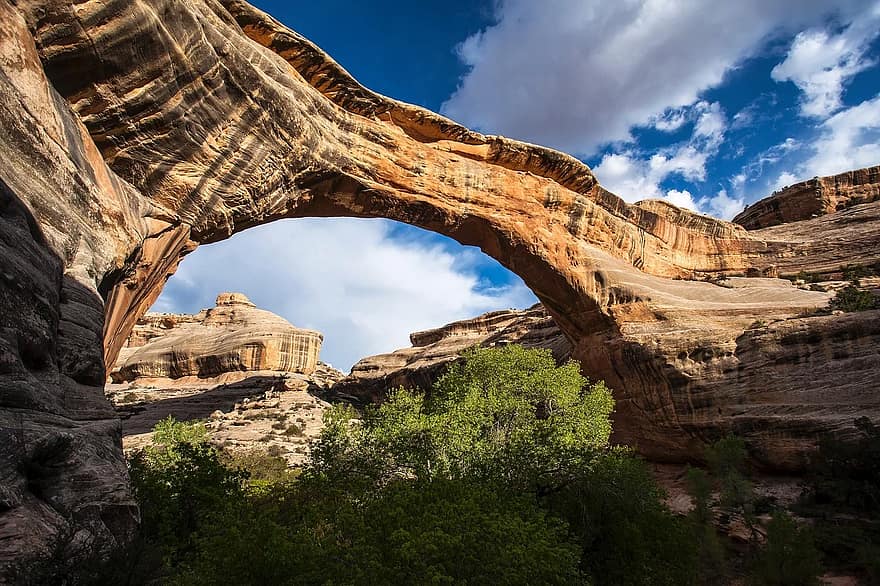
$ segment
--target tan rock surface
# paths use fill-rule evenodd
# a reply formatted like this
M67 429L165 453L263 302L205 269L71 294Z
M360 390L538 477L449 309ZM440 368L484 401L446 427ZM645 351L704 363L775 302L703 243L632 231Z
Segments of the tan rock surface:
M789 447L778 460L793 463L819 431L846 431L838 409L861 400L850 392L852 380L873 381L880 367L876 341L854 317L842 333L863 356L842 378L810 363L745 364L737 355L738 340L755 320L783 320L827 301L827 293L767 286L764 280L732 289L697 280L722 274L766 275L809 268L812 261L844 264L854 254L851 240L872 228L879 201L847 208L853 221L829 239L814 228L799 233L755 231L652 202L628 205L599 186L588 168L572 157L536 146L473 132L439 115L371 93L310 42L242 1L0 0L0 148L2 275L0 281L2 426L0 536L0 562L52 533L52 527L76 515L93 533L123 536L133 520L116 420L102 395L103 363L112 364L137 320L153 302L182 257L198 245L221 240L243 229L284 217L325 216L384 217L412 224L478 247L524 278L569 340L590 376L606 379L618 391L620 431L644 449L680 459L709 437L731 429L744 434L754 447L779 434ZM746 426L735 416L744 377L762 382L767 368L811 372L810 386L828 391L796 412L797 424L776 432L797 397L768 401L769 409L750 410ZM872 235L859 257L870 263L880 261L880 248ZM877 417L880 399L872 395L861 412ZM829 355L807 340L815 357Z
M331 397L361 403L382 400L387 390L401 387L427 390L449 364L459 359L462 351L477 345L488 346L517 343L529 348L548 348L559 362L566 360L571 356L571 346L567 339L543 307L537 305L527 310L511 310L491 312L472 319L459 321L434 329L410 334L412 347L398 350L391 353L364 358L354 365L350 374L332 387Z
M206 378L236 371L275 371L311 374L317 366L323 337L319 332L294 327L284 319L268 311L258 309L245 295L238 293L222 293L217 297L216 306L193 316L170 314L148 314L137 323L109 376L115 383L147 377L176 378L190 376Z
M176 379L158 378L142 378L132 382L107 384L106 392L122 420L124 449L129 450L145 447L152 439L152 430L157 422L169 416L181 421L205 421L212 442L235 453L256 450L270 451L285 458L290 466L300 466L308 456L312 441L321 432L323 413L329 405L324 399L332 384L344 377L341 373L321 363L310 374L270 371L238 371L211 378L185 377Z
M818 177L786 187L770 196L748 207L735 217L732 221L750 230L754 230L809 219L849 208L856 205L880 200L880 165L872 167L851 171L828 177Z

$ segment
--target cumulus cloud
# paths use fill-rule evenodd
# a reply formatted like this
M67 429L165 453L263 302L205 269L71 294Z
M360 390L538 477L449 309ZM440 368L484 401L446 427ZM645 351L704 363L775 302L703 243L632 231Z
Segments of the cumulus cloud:
M730 196L726 190L722 189L714 196L710 196L699 199L698 206L702 212L712 216L727 220L731 219L744 209L745 199L741 197Z
M645 156L631 150L618 153L605 154L593 171L602 185L628 202L633 202L645 199L662 197L664 193L661 184L668 177L675 174L692 181L702 181L705 177L705 163L709 155L690 145L686 145L673 149L664 149L660 152Z
M693 123L693 131L689 140L644 154L633 147L618 153L606 153L593 171L603 186L630 202L652 198L665 198L682 207L698 210L688 191L664 191L661 185L668 177L675 175L689 181L704 181L706 177L706 162L718 149L723 140L727 123L725 115L719 104L702 101L689 108L679 110L675 115Z
M810 177L837 174L848 170L880 164L880 94L874 98L838 112L822 123L819 138L812 144L812 156L799 167L802 173Z
M776 191L784 188L799 182L798 177L792 173L787 171L782 171L779 175L776 180L773 184L773 190Z
M681 208L697 211L697 204L694 202L692 194L687 190L668 190L663 199Z
M201 247L185 259L152 310L157 311L192 312L211 306L218 291L241 291L259 306L279 314L297 326L317 329L325 335L322 359L343 370L362 357L409 346L409 333L501 308L526 307L535 302L534 294L512 274L508 282L494 287L479 277L492 261L477 250L442 244L431 238L399 238L393 234L393 223L381 220L329 219L305 219L283 221L248 230L226 241Z
M481 129L559 148L580 155L592 155L600 145L629 140L632 127L653 125L659 130L672 131L683 123L673 110L696 103L701 92L722 83L725 73L747 57L756 53L771 35L795 32L819 25L833 9L839 18L849 18L868 3L864 0L743 0L736 2L641 0L606 2L578 0L498 0L495 24L466 39L458 52L468 71L455 92L443 106L443 111L456 120Z
M606 153L593 171L603 186L630 202L646 199L662 199L682 208L724 219L731 219L744 207L743 196L731 196L723 189L713 196L696 197L687 189L663 189L663 182L674 175L690 182L702 182L706 180L706 164L708 159L716 154L723 141L728 124L725 114L719 104L699 101L693 107L678 110L675 115L694 125L690 139L679 144L659 149L651 153L641 153L634 148L618 153ZM732 179L732 185L745 182L745 174ZM795 144L793 139L779 148L791 147Z
M825 118L842 108L842 96L846 82L859 72L873 65L873 61L865 56L872 40L880 34L880 1L868 11L836 34L823 29L813 29L801 32L795 37L785 60L776 66L770 74L775 81L792 81L804 94L801 104L801 112L804 116Z

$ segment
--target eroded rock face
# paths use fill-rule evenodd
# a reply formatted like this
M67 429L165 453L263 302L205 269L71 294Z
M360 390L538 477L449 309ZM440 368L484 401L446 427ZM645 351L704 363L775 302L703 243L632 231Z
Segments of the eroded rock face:
M354 365L350 374L332 387L331 397L361 403L381 401L388 390L400 387L427 390L450 363L459 360L463 351L474 346L493 346L501 344L517 343L529 348L548 348L560 363L571 356L571 344L543 307L538 305L526 310L510 310L491 312L472 319L459 321L434 329L410 334L412 347L398 350L391 353L364 358Z
M294 327L284 319L268 311L258 309L245 295L238 293L221 293L217 298L215 307L203 311L196 315L148 314L138 321L109 376L117 383L143 378L177 378L191 376L207 378L238 371L269 371L311 374L317 367L323 336L318 332Z
M180 421L205 420L210 440L215 444L230 452L266 451L284 458L290 466L298 466L304 463L310 451L312 442L323 428L323 413L330 405L325 399L333 384L344 377L342 373L320 362L310 374L272 371L236 371L209 378L183 377L177 379L157 378L140 378L132 382L107 384L107 394L122 420L123 446L127 451L145 447L151 441L153 428L162 419L171 416Z
M880 165L827 177L818 177L789 186L750 206L735 217L733 222L751 230L769 227L791 222L796 222L843 210L858 204L869 203L880 199Z
M853 394L853 387L827 370L792 362L754 367L738 349L738 342L754 321L784 320L826 302L830 294L775 286L759 278L728 289L702 279L737 274L767 276L809 270L814 258L824 266L849 262L855 249L848 237L860 238L859 262L880 262L875 223L879 202L858 204L830 216L754 231L655 202L629 205L599 186L588 168L572 157L537 146L472 132L439 115L369 92L312 43L240 0L81 1L51 0L0 0L0 194L2 353L2 451L1 556L7 558L52 533L52 524L83 521L92 533L122 536L133 520L116 420L102 396L105 366L114 362L137 320L153 302L182 257L197 246L279 218L314 216L383 217L406 222L481 248L524 279L564 333L589 376L606 379L618 394L618 430L647 452L683 459L720 433L737 430L755 447L764 445L799 404L798 425L783 430L787 454L803 453L820 431L847 432L839 407L859 402L863 415L878 416L880 398ZM764 396L743 426L736 410L750 368L757 382L768 369L810 369L812 387L829 390L803 404L789 395ZM846 374L849 380L875 380L880 358L867 352ZM848 333L855 345L870 343L870 337ZM847 225L822 220L847 213ZM840 237L825 238L823 226Z

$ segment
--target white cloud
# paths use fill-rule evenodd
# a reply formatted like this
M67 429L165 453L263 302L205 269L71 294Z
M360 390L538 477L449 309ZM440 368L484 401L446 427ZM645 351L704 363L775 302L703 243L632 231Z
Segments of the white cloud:
M697 198L687 189L680 190L676 189L664 190L661 184L673 174L692 182L706 181L706 161L716 154L723 141L727 125L727 119L719 104L702 101L676 114L694 122L694 127L691 139L678 145L661 149L652 154L641 154L634 150L605 154L594 171L601 184L629 202L652 198L665 200L679 207L725 219L730 219L743 209L744 201L743 197L732 197L723 189L714 196ZM790 139L778 148L794 148L795 141ZM745 182L745 174L732 179L732 184Z
M718 101L711 104L704 101L696 103L695 109L699 114L695 125L694 132L694 137L702 137L706 139L713 145L721 144L726 127L726 118Z
M842 97L845 83L856 74L872 65L872 61L865 56L870 43L880 32L880 3L876 3L872 8L836 35L822 29L805 30L796 36L785 60L776 66L770 74L775 81L792 81L805 94L801 104L801 113L805 116L825 118L842 108Z
M804 149L804 143L792 137L787 137L784 141L769 148L753 156L749 162L741 168L741 172L730 179L730 188L737 193L741 193L747 182L754 182L763 176L768 167L777 166L791 154ZM780 185L778 181L782 179L781 175L775 183L769 185L776 190ZM787 171L783 173L786 179L790 175ZM767 183L761 187L766 188ZM760 197L767 195L762 193Z
M489 290L481 280L479 268L490 260L475 249L463 249L453 254L435 242L423 239L400 239L391 235L391 222L380 220L332 219L305 219L278 222L246 231L226 241L201 247L184 260L153 309L160 311L193 312L212 305L218 291L243 291L260 307L278 313L297 326L318 329L325 337L322 359L346 370L361 357L409 346L409 333L501 308L529 306L536 301L532 293L515 277L509 286Z
M858 168L880 164L880 95L857 105L839 112L827 119L820 127L820 136L812 145L813 155L798 168L808 177L831 175Z
M726 190L722 189L714 196L701 198L698 203L699 208L702 212L722 219L729 220L743 210L745 203L744 197L733 197L729 195Z
M628 202L635 202L643 199L660 198L665 194L660 184L674 173L690 181L701 181L705 179L705 164L709 155L691 145L685 145L671 150L665 149L652 155L645 157L634 151L625 151L621 153L610 153L603 156L600 162L593 170L602 185Z
M631 148L619 153L606 153L593 171L603 186L629 202L652 198L669 198L669 192L664 192L661 184L673 174L689 181L704 181L706 177L706 161L716 153L723 140L726 127L726 117L719 104L702 101L689 108L681 110L678 115L694 123L693 133L688 141L660 149L653 153L641 153ZM687 201L682 194L690 192L675 191L674 200ZM695 211L697 206L691 206Z
M686 108L669 109L658 116L655 116L653 120L650 124L656 129L663 132L674 132L683 126L688 120L686 113Z
M698 210L697 205L694 201L691 193L687 190L678 191L678 190L668 190L664 198L667 201L678 207L694 211Z
M832 11L846 20L868 3L864 0L743 0L736 2L637 0L606 2L579 0L499 0L496 6L497 23L468 38L459 48L460 57L469 70L442 110L458 121L484 130L552 146L579 155L592 155L601 144L630 140L631 127L652 125L660 130L674 130L681 120L667 111L694 104L702 91L720 84L726 72L747 57L756 53L771 35L796 32L817 25Z
M792 173L784 170L778 177L774 183L773 188L774 192L799 182L798 177Z

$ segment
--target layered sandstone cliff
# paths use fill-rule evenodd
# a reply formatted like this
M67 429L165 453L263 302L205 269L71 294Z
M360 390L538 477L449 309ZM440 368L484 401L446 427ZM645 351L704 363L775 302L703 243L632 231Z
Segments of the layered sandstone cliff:
M599 185L588 168L572 157L537 146L473 132L431 112L369 92L312 43L241 0L82 1L54 0L0 0L0 300L0 446L0 562L47 538L60 526L72 523L90 535L124 539L137 517L127 484L118 423L103 396L106 363L112 365L138 319L154 301L181 258L197 246L279 218L313 216L383 217L406 222L481 248L524 279L564 333L589 376L608 380L618 396L618 429L647 452L684 459L716 435L736 430L758 451L798 406L798 425L778 432L786 450L765 455L795 467L820 431L844 434L852 427L837 413L849 404L875 419L880 411L880 397L859 392L847 380L875 381L880 362L873 335L855 321L837 336L850 339L847 379L810 361L753 361L737 345L755 321L784 321L828 301L829 293L782 287L754 278L730 288L714 284L721 276L790 274L849 263L880 263L876 221L879 201L862 203L815 219L755 230L654 203L628 205ZM763 382L774 369L824 390L803 403L798 394L754 395L763 407L740 416L744 381ZM810 355L834 357L819 344Z
M268 311L259 309L244 295L237 293L222 293L217 298L215 307L203 311L196 315L146 314L136 325L110 374L113 381L118 383L143 378L177 378L189 376L207 378L238 371L272 371L311 374L317 367L323 337L319 332L296 328L284 319Z
M151 440L153 427L161 420L170 416L179 421L205 421L210 440L231 452L266 451L284 458L291 465L300 465L308 455L310 444L322 428L322 414L329 405L323 398L334 383L343 378L343 374L318 361L323 337L319 332L297 328L276 314L257 308L244 294L222 293L217 297L215 306L195 314L148 313L139 319L110 374L112 382L105 385L105 392L122 420L122 436L124 449L142 448Z
M868 168L850 171L829 177L817 177L786 187L770 196L748 207L734 218L733 222L752 230L805 220L845 209L860 204L880 200L880 165Z

